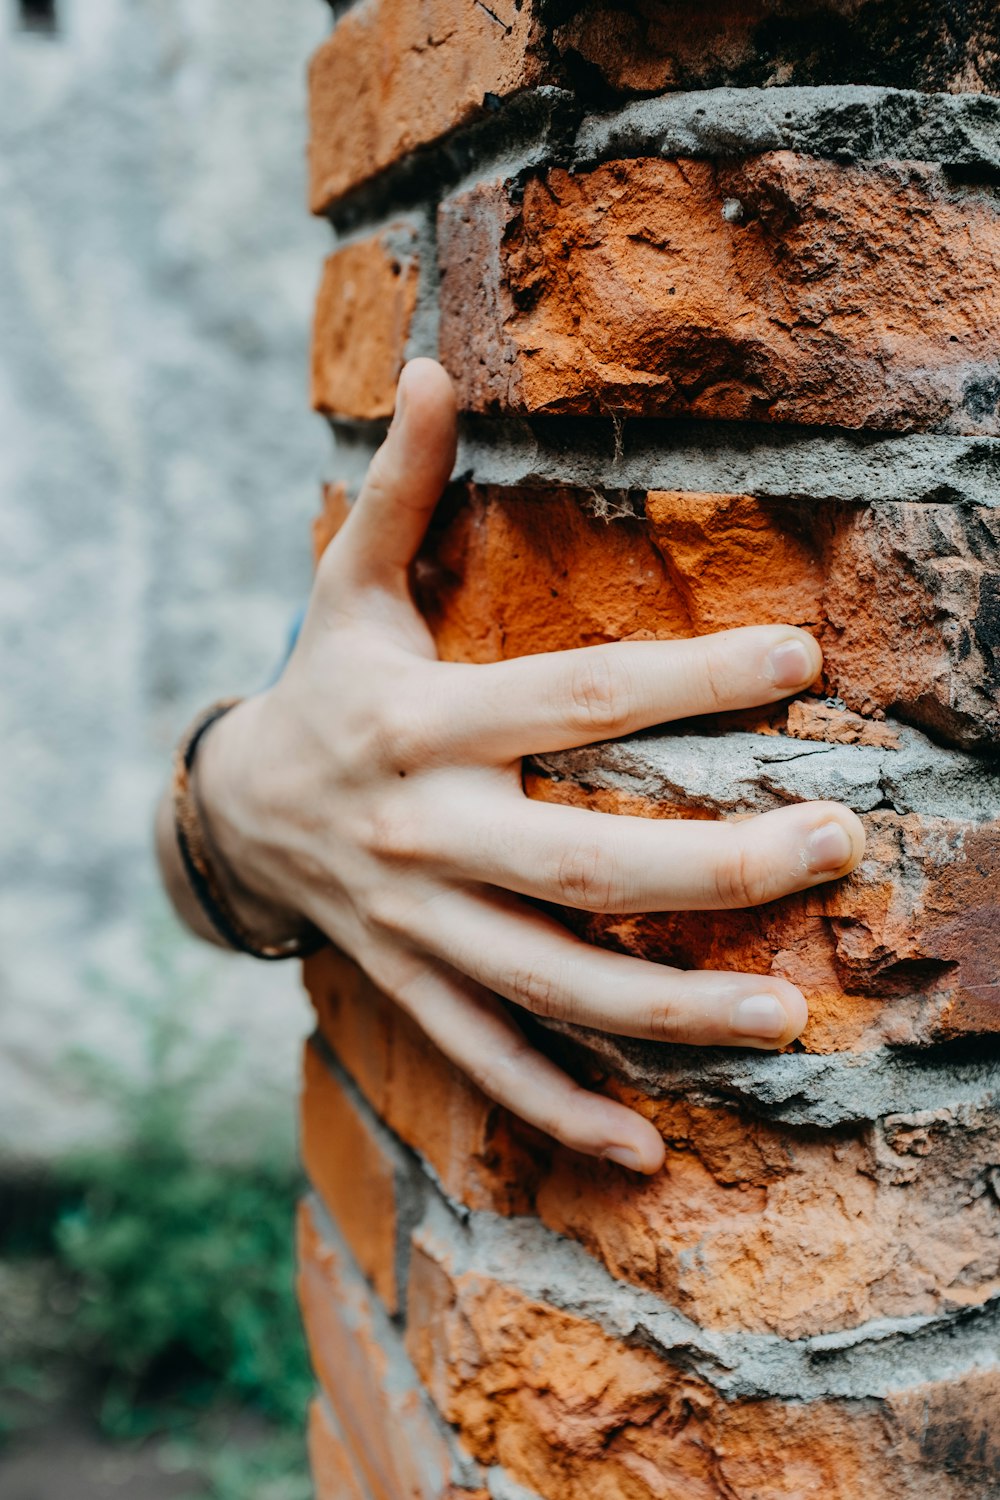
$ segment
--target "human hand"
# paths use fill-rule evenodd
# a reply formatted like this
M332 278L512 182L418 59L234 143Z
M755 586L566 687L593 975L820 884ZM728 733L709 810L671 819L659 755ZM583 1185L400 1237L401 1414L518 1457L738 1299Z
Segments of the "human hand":
M808 1014L802 993L781 978L705 971L684 972L589 946L522 898L534 898L591 911L708 910L760 904L848 873L860 861L865 838L858 818L837 803L801 804L737 822L653 820L530 801L522 789L521 758L610 738L666 721L774 702L812 684L822 667L819 647L807 633L787 625L752 627L684 641L627 642L482 665L442 663L411 596L410 569L455 458L455 398L446 372L429 360L416 360L402 372L394 421L349 517L323 556L300 639L279 682L223 717L205 738L197 762L199 796L213 844L236 882L249 921L270 920L279 933L304 915L356 961L490 1097L576 1150L652 1173L663 1161L662 1141L651 1123L623 1105L580 1087L527 1043L505 999L536 1014L630 1036L682 1043L779 1049L801 1032Z

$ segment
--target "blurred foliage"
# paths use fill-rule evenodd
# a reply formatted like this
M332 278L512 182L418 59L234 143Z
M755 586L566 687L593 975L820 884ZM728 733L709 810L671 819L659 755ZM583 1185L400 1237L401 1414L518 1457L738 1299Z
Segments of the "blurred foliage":
M168 1139L126 1156L111 1155L78 1162L80 1198L62 1212L54 1233L58 1259L80 1290L73 1341L103 1386L102 1423L109 1432L128 1437L148 1429L157 1416L146 1409L148 1396L162 1401L165 1392L195 1408L220 1393L253 1406L277 1421L300 1427L312 1385L295 1301L291 1218L297 1183L268 1171L219 1167L195 1160Z
M59 1361L85 1373L86 1399L108 1437L126 1442L158 1437L173 1446L178 1472L189 1468L204 1479L197 1500L309 1500L303 1437L306 1409L313 1385L295 1297L292 1214L303 1184L284 1141L268 1152L259 1123L233 1117L216 1123L216 1151L209 1150L192 1126L222 1069L234 1063L229 1046L200 1047L190 1021L191 1007L205 1002L196 985L173 972L170 939L157 930L150 945L155 982L127 998L143 1045L138 1084L93 1056L72 1055L69 1067L115 1107L117 1145L78 1153L50 1171L44 1183L24 1184L4 1197L12 1211L0 1215L0 1262L45 1261L48 1297L59 1318ZM36 1364L23 1346L0 1372L0 1387L27 1393L52 1363L52 1334L38 1341ZM253 1440L231 1443L223 1432L232 1415L250 1412L255 1424Z

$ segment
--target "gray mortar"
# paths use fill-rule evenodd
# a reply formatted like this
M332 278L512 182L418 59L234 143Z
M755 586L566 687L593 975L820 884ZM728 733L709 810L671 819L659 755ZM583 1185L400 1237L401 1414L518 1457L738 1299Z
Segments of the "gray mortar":
M884 501L953 502L994 507L1000 504L1000 439L920 434L901 435L730 422L625 420L617 433L611 420L552 418L497 420L469 416L463 420L455 474L483 484L532 487L556 483L584 487L752 494L763 497L865 503Z
M843 1332L791 1341L776 1335L728 1333L705 1330L651 1292L616 1280L580 1247L543 1227L537 1220L475 1213L459 1221L442 1201L430 1200L424 1229L435 1246L445 1250L454 1273L478 1273L573 1314L591 1319L613 1336L651 1348L675 1364L699 1376L729 1399L774 1397L782 1399L878 1398L932 1381L954 1379L973 1369L997 1368L1000 1345L1000 1298L975 1311L904 1319L878 1319Z
M779 149L840 160L904 160L996 169L1000 164L1000 99L987 94L937 94L877 87L840 85L831 87L720 88L640 100L614 112L586 119L577 134L575 156L580 167L615 158L643 156L740 157Z
M901 740L901 749L830 743L743 732L715 733L645 733L569 751L534 757L531 763L550 777L692 807L709 807L723 815L752 814L796 802L833 799L863 813L882 808L969 823L994 820L1000 810L1000 764L963 752L941 748L914 729L892 725Z
M974 1044L952 1051L898 1051L884 1047L857 1054L768 1053L682 1047L616 1036L558 1022L547 1022L549 1029L564 1034L586 1049L603 1066L653 1098L680 1095L692 1102L740 1104L757 1116L785 1124L830 1128L928 1109L969 1107L991 1110L1000 1109L1000 1073L995 1056L982 1047L982 1055L973 1055Z

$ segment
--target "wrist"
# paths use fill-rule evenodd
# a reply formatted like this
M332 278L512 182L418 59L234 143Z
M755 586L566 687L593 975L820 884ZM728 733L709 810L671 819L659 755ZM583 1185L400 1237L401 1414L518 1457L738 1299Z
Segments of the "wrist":
M276 769L269 757L267 693L242 701L211 726L199 745L191 776L192 790L217 879L236 918L264 946L283 943L305 926L307 921L289 890L288 872L279 856L284 842L275 826L278 801L272 783Z

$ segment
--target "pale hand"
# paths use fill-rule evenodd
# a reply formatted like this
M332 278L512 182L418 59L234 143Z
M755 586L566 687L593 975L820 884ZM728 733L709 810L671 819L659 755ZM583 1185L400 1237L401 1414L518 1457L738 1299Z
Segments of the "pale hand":
M396 416L349 517L322 559L302 634L279 682L232 711L209 732L198 755L198 790L214 842L250 919L271 921L278 932L305 915L361 966L489 1096L571 1147L649 1173L662 1164L663 1145L653 1125L623 1105L581 1088L525 1041L515 1009L629 1036L679 1043L779 1049L801 1032L808 1014L801 992L780 978L705 971L684 972L587 945L522 898L532 897L594 912L724 909L760 904L845 874L860 861L865 836L854 813L833 803L796 804L736 823L645 819L530 801L522 789L521 756L578 746L691 715L773 703L814 682L821 668L820 650L808 633L789 626L760 626L677 642L630 642L481 665L442 663L411 596L410 568L455 459L455 401L448 376L432 361L417 360L401 376Z

